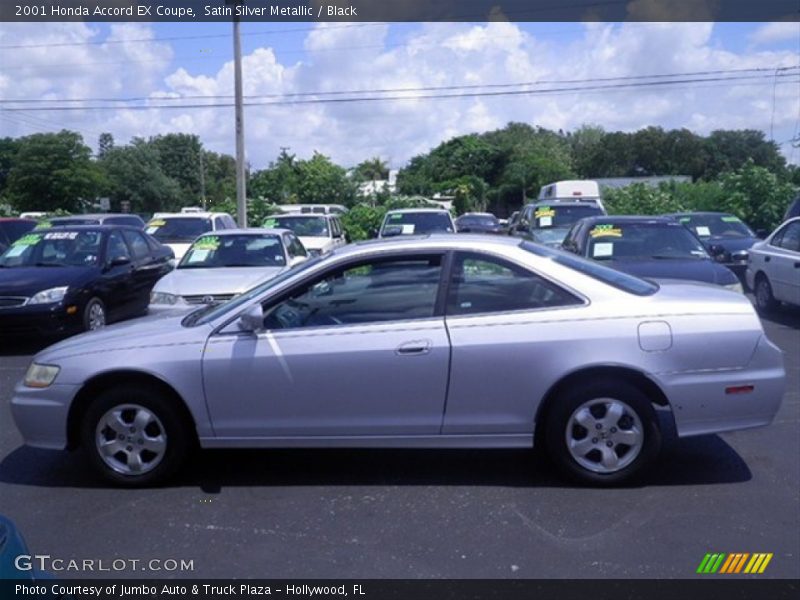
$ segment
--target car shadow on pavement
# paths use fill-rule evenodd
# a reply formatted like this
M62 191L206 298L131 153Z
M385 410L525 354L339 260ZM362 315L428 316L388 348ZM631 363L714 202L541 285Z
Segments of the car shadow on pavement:
M442 486L573 487L559 476L541 453L522 450L359 450L352 449L270 450L199 450L179 476L168 483L168 487L198 487L207 494L219 493L225 487L256 486L360 485L389 486L419 485ZM750 470L738 453L719 436L704 436L667 444L660 459L647 474L634 483L630 487L741 483L752 478ZM23 446L13 451L0 462L0 483L48 487L108 487L89 468L81 454L33 449Z
M47 347L57 342L63 338L35 339L28 340L8 339L0 338L0 357L7 356L30 356L35 354Z
M800 309L791 307L784 306L767 314L760 314L761 318L769 321L773 323L796 329L800 329Z

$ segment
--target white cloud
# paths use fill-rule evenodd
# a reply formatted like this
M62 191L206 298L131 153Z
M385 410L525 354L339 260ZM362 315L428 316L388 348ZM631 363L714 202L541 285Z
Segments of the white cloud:
M306 94L293 98L310 101L314 92L442 87L465 85L500 85L512 82L553 82L535 89L576 87L576 80L796 65L800 60L798 51L757 49L729 50L717 37L712 23L586 23L580 36L535 35L519 24L499 20L480 25L461 23L427 23L395 33L389 25L343 27L339 24L320 24L304 38L305 54L300 63L281 62L271 47L256 48L244 57L244 89L250 103L274 102L279 94ZM778 142L792 137L800 104L797 84L776 86L773 118L772 78L759 81L713 81L691 86L570 91L547 95L517 95L317 104L306 103L247 107L245 118L248 157L254 168L263 168L285 145L301 157L318 150L347 166L377 154L397 166L453 135L496 128L514 120L555 129L571 130L589 121L611 130L633 130L650 125L686 127L705 134L716 128L746 127L769 131L771 120ZM199 74L187 64L165 71L172 49L157 42L129 48L100 45L99 59L96 47L71 47L64 52L74 61L144 60L129 70L110 65L71 69L68 76L57 75L44 58L12 63L26 71L21 90L5 64L0 68L0 97L52 94L56 98L129 94L135 89L152 98L184 96L220 96L212 102L231 102L234 66L229 61L212 74ZM119 111L100 113L46 113L41 117L62 122L65 127L113 132L118 141L177 130L198 134L209 148L233 154L233 109L228 107L179 110ZM97 39L97 31L75 23L72 28L24 30L25 40ZM143 26L123 25L112 33L122 39L149 35ZM408 93L392 92L392 96L460 94L462 89ZM20 25L0 27L0 45L10 43L5 35L12 26L15 40L21 36ZM563 30L564 24L553 24L554 30ZM595 85L620 83L598 81Z
M781 42L795 40L800 46L800 22L779 22L767 23L761 26L755 31L748 38L752 43L760 45L767 45Z

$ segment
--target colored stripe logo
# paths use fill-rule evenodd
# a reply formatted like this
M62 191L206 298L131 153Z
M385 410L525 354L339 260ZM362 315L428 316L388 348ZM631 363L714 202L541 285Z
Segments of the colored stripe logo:
M773 553L732 553L728 554L724 553L707 553L702 560L695 573L702 574L737 574L741 573L748 574L759 574L764 572L767 566L773 557Z

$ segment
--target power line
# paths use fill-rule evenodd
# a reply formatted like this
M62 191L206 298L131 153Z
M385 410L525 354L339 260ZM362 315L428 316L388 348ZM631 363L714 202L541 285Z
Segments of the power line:
M278 94L246 95L244 97L250 99L289 98L315 96L332 96L354 94L373 94L442 91L481 89L497 89L558 84L575 84L620 81L637 81L653 79L747 73L766 73L771 74L800 69L800 65L783 67L760 67L737 69L728 69L626 76L576 79L548 79L525 82L485 84L464 84L458 85L371 89L300 92L290 92ZM61 100L36 98L24 99L0 99L0 104L29 103L33 104L59 102L66 103L103 102L116 102L125 103L145 101L174 101L194 99L223 99L232 98L232 95L182 95L161 97L147 96L120 98L74 98Z
M716 82L728 82L754 80L763 80L773 76L760 74L729 77L712 77L692 79L677 79L666 81L650 81L589 86L566 87L537 90L511 90L417 95L404 95L364 96L337 98L318 98L294 100L281 100L266 102L245 102L244 106L274 106L385 101L420 100L450 98L488 97L509 96L534 96L558 93L573 93L602 91L616 89L631 89L670 86L671 85ZM138 105L131 106L55 106L20 108L14 107L2 109L4 112L25 111L142 110L164 109L169 110L177 110L212 108L228 108L234 105L230 102L223 103ZM787 78L783 83L794 83Z

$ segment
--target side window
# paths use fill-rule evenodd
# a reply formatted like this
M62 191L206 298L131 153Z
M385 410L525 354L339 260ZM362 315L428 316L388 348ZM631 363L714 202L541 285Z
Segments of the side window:
M123 234L125 239L131 248L134 258L139 259L147 257L150 253L150 248L145 238L139 233L131 231L124 231Z
M776 247L782 247L782 243L783 237L788 227L784 227L775 234L772 238L769 245Z
M231 216L227 215L226 214L223 218L223 219L229 229L236 229L237 225L235 221Z
M291 257L307 257L307 252L302 244L297 237L293 234L289 234L284 238L287 245L288 252Z
M790 224L784 229L779 245L782 248L789 251L800 252L800 222L795 222Z
M130 259L131 255L122 235L119 231L112 231L109 236L108 241L107 261L109 261L120 257L124 257Z
M335 269L296 290L290 297L265 310L265 328L270 329L285 329L358 324L428 318L434 316L434 312L441 274L442 255L429 256L409 256L378 259Z
M582 304L581 300L567 291L523 268L496 257L475 253L458 253L453 264L450 287L447 302L447 315L464 315L482 313L492 313L557 307Z
M227 225L226 224L221 216L218 216L214 218L214 230L222 230L227 229Z
M332 218L331 221L332 229L333 233L333 237L338 238L342 236L342 230L340 222L337 218Z

